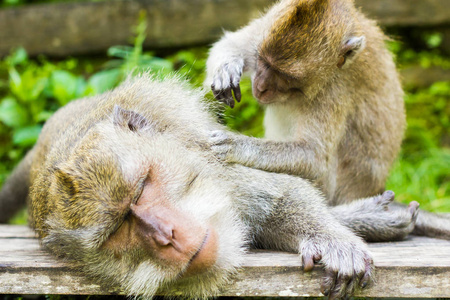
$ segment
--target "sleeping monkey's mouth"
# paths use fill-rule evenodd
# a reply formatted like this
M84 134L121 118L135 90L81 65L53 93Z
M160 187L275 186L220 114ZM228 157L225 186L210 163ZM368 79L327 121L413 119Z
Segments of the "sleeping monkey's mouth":
M202 242L196 253L194 254L190 260L187 265L187 268L189 268L189 267L199 254L203 249L209 237L209 229L207 229L206 233Z
M215 264L217 257L218 248L217 241L217 237L215 231L212 229L207 229L203 240L195 254L191 258L187 264L183 272L182 277L189 276L204 272L209 268Z

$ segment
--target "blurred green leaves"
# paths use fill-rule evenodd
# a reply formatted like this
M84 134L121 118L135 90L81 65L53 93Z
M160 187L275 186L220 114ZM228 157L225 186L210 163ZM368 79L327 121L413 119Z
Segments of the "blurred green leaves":
M37 140L38 137L43 126L39 125L35 125L33 126L21 127L14 131L13 136L13 144L16 145L23 147L30 147L34 145Z
M6 125L12 128L19 128L24 126L27 124L29 116L27 110L18 103L14 98L10 97L5 97L0 104L0 122L2 122Z
M60 106L64 106L71 100L85 95L86 87L86 82L81 76L77 76L65 70L54 70L51 74L49 80L50 96L54 97Z
M436 82L428 88L419 90L414 93L408 93L405 98L407 112L408 128L403 149L408 153L413 153L422 149L438 148L445 145L449 147L450 133L450 82Z

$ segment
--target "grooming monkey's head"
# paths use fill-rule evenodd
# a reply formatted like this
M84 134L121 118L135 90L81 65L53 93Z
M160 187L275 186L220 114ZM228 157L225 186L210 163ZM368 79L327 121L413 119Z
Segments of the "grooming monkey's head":
M254 96L263 104L285 101L293 97L308 98L313 98L337 73L350 66L353 61L365 47L365 37L359 27L356 10L350 0L286 0L286 6L279 17L275 20L270 31L259 47L256 72L253 78L253 88Z

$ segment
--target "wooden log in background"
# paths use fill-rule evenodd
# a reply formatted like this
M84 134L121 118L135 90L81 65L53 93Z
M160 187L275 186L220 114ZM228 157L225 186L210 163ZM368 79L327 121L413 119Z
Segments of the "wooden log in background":
M374 257L376 267L375 284L359 292L355 295L362 297L438 298L450 298L450 241L415 237L401 242L368 244ZM39 245L32 231L25 226L0 225L0 294L49 294L108 295L121 293L119 289L112 287L103 287L74 270L66 263L55 259L44 251ZM220 296L307 297L315 297L322 296L319 289L323 271L317 268L312 273L303 273L299 255L281 252L258 250L248 254L242 267L231 279L229 284L222 289ZM167 292L168 295L181 295L182 291L174 288Z
M44 54L54 56L60 56L97 53L104 53L109 46L129 44L132 33L131 28L136 25L140 10L147 11L148 25L146 47L154 49L184 47L192 45L207 44L212 42L222 35L223 29L234 30L246 24L250 19L258 16L264 9L272 4L275 0L115 0L113 1L41 4L0 10L0 56L6 55L13 47L22 46L32 55ZM424 26L450 24L450 0L356 0L356 5L361 7L364 12L371 17L378 20L380 24L388 26Z

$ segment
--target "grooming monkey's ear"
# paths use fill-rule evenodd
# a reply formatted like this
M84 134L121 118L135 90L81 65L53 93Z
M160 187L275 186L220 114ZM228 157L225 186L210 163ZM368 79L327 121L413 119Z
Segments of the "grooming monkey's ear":
M365 47L366 43L366 39L364 35L357 37L355 36L348 39L347 40L342 47L337 65L341 69L345 64L349 64Z
M115 105L113 112L113 122L115 125L127 128L133 132L136 132L148 129L151 127L151 123L147 121L145 117L138 113L130 110L126 110L117 105Z

